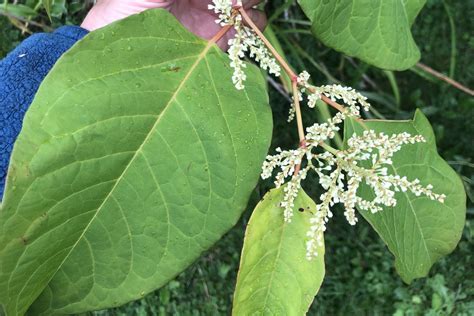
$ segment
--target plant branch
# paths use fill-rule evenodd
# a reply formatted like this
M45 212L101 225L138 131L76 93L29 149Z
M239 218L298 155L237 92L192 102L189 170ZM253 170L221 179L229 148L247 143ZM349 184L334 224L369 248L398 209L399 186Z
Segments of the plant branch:
M305 139L305 135L299 99L298 77L282 56L281 56L272 44L268 40L265 36L255 24L252 20L247 13L244 8L240 7L238 10L242 17L244 22L252 29L263 42L270 51L274 57L280 64L284 70L292 80L292 84L293 100L296 114L297 126L300 144L299 143L300 147L306 147ZM295 175L300 171L301 165L299 164L295 169Z
M270 50L272 54L275 58L281 65L290 78L294 81L297 81L297 76L292 69L284 59L277 51L273 46L266 38L265 36L259 29L251 19L243 8L239 8L238 10L246 24L253 30L264 43L269 50ZM323 95L321 98L324 102L341 112L344 112L344 107L336 102L327 97Z
M296 116L300 146L303 147L305 146L305 139L304 126L303 126L301 110L300 106L299 93L298 84L296 80L294 80L293 82L292 80L293 98L295 108Z
M247 13L244 8L239 8L238 11L241 15L244 21L258 36L262 40L266 46L270 51L277 61L278 61L285 71L292 79L298 77L281 55L277 51L251 19Z
M210 40L211 43L216 43L234 26L230 25L227 25L223 27L217 34L213 36Z
M287 92L284 86L280 83L275 81L271 76L267 76L267 80L270 85L279 93L289 102L291 103L292 101L291 97L289 96L289 92Z
M282 67L292 81L292 87L293 99L295 110L295 114L297 122L298 133L300 142L299 147L304 149L307 145L306 142L299 97L299 88L298 75L294 72L290 66L255 24L246 12L244 8L235 6L234 11L240 13L244 22L253 30L262 41ZM321 100L338 111L341 112L345 112L345 107L332 100L324 95L321 95ZM296 176L301 169L301 164L298 164L295 168L294 176ZM366 129L368 129L362 119L358 119L359 123ZM314 87L306 87L310 92L314 93L316 92ZM330 149L335 150L331 146ZM323 145L330 146L325 144Z
M332 147L328 144L324 142L321 142L319 145L327 151L331 153L336 156L338 154L338 150Z
M0 12L0 15L7 17L7 18L17 20L23 22L27 24L30 24L34 26L42 28L45 31L50 32L54 30L53 28L41 23L36 22L32 20L23 18L16 15L11 14L7 12ZM26 30L21 30L24 31Z
M437 78L464 92L472 96L474 96L474 91L451 78L441 73L422 63L417 63L416 66L417 67Z

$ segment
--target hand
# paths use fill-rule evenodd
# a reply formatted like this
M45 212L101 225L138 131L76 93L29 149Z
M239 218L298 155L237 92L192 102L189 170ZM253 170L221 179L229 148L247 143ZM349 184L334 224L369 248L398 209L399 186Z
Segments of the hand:
M210 39L223 27L215 23L216 15L208 9L208 5L212 2L209 0L175 0L170 7L170 12L174 14L181 22L184 26L195 34L206 39ZM267 21L265 14L257 9L252 9L263 0L243 0L243 5L249 15L259 28L263 30L265 28ZM231 30L217 43L222 49L226 50L228 46L228 40L234 37L235 31ZM233 0L234 4L237 0Z
M83 22L81 26L90 31L103 27L113 22L144 11L148 9L161 8L167 9L178 18L183 25L195 34L206 39L211 39L219 30L221 26L215 23L216 15L208 9L208 5L212 2L209 0L99 0L97 4L91 9ZM266 17L264 13L252 8L263 0L244 0L243 3L249 14L256 24L263 29L266 24ZM230 32L217 43L222 49L226 49L229 38L234 36L235 32Z

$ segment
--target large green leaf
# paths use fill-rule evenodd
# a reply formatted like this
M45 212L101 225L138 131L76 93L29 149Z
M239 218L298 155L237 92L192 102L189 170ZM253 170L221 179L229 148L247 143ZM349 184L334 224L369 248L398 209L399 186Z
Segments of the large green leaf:
M312 31L323 43L345 54L359 58L368 63L384 69L395 70L404 70L414 65L420 59L420 52L412 36L410 29L416 17L425 4L426 0L307 0L299 0L301 7L312 22Z
M233 315L305 315L309 308L322 283L325 274L324 257L324 247L320 247L318 257L310 261L306 259L306 234L309 230L311 214L317 209L313 200L301 191L295 201L295 213L290 224L284 221L283 210L279 205L284 195L283 188L271 190L257 206L252 215L247 228L234 298Z
M396 192L397 203L396 207L385 208L379 213L362 212L362 214L379 234L395 257L395 266L404 281L409 283L415 278L423 277L427 275L431 267L437 260L453 251L460 239L465 221L466 207L466 198L462 181L456 173L437 153L435 137L429 122L421 111L417 111L412 121L366 121L367 128L390 135L407 132L413 135L423 135L428 142L411 145L406 145L395 156L393 160L393 166L389 168L391 173L406 177L411 180L419 179L423 185L433 184L435 193L443 193L448 196L443 204L423 196L418 197L411 193ZM348 121L345 127L346 139L355 133L360 134L364 129L360 124L354 121ZM373 195L372 191L366 185L359 190L360 195L366 199L371 199Z
M9 315L22 314L41 295L31 308L31 315L73 313L119 305L142 296L166 283L189 265L233 226L246 206L247 201L258 180L261 165L270 144L272 124L265 83L258 69L249 65L249 78L244 91L238 91L232 84L228 57L218 47L191 34L167 11L156 10L144 13L92 33L62 57L42 85L24 121L24 126L14 149L0 219L0 301Z

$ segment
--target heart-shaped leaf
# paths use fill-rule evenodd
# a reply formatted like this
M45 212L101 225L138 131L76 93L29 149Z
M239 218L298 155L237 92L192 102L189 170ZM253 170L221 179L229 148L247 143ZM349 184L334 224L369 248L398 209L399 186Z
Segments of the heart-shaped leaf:
M345 54L359 58L364 61L377 67L392 70L404 70L414 65L420 59L420 52L412 36L410 29L416 17L425 4L426 0L392 0L388 1L378 0L371 1L357 0L342 0L338 1L328 0L299 0L301 7L312 23L312 33L325 44Z
M200 39L189 32L167 11L156 10L137 15L90 34L62 57L42 85L25 119L23 129L14 148L0 218L0 301L8 315L22 315L36 299L30 310L31 315L67 314L116 306L141 297L165 284L188 266L232 227L240 216L258 180L260 168L270 144L272 124L265 82L257 68L249 65L247 89L239 92L232 84L228 57L215 45Z
M365 211L361 213L379 234L395 257L395 265L398 272L404 281L409 283L415 278L423 277L427 275L431 267L437 260L453 251L460 239L464 225L466 210L466 197L462 181L456 173L437 153L435 138L429 122L421 111L417 111L412 121L366 121L366 127L389 135L407 132L413 135L423 135L427 142L404 146L394 157L389 173L405 176L410 180L420 179L422 185L432 184L436 193L448 196L443 204L423 196L418 197L408 192L396 192L397 206L389 208L384 206L384 210L375 214ZM345 127L345 136L346 140L354 134L361 134L365 128L355 121L347 121ZM373 193L368 186L361 186L358 194L365 199L370 201L373 197Z
M284 195L283 188L271 190L256 207L249 222L246 233L234 298L233 315L305 315L309 308L322 283L325 274L324 257L324 247L320 247L318 257L310 261L306 259L306 234L310 228L310 220L312 213L316 211L316 206L314 202L304 191L300 192L295 202L295 210L291 224L284 221L283 209L279 205Z

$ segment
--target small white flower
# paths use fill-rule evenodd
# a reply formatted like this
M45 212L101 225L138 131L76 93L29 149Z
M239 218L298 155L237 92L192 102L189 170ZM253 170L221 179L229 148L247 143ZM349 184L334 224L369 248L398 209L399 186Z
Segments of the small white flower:
M277 149L277 154L268 156L263 167L262 178L270 178L275 170L279 170L276 175L275 186L280 187L289 179L284 190L285 194L281 205L284 210L285 221L290 222L293 216L294 201L308 172L312 169L318 176L319 183L324 191L319 198L320 202L311 221L311 227L307 234L309 238L306 245L308 259L314 258L317 254L317 250L322 244L322 237L326 228L326 224L332 216L331 209L335 204L343 204L345 209L344 214L349 224L354 226L357 222L356 208L373 213L377 213L385 207L392 207L397 204L396 192L410 192L417 196L423 195L430 199L443 203L446 195L435 193L431 184L423 186L418 179L409 180L405 177L390 173L393 156L405 145L413 144L426 141L421 135L413 136L407 133L394 134L390 136L370 130L366 131L361 135L354 135L347 140L348 150L332 152L317 150L322 143L335 137L335 133L339 130L338 126L346 117L343 113L339 113L334 117L323 124L315 124L307 129L307 146L293 150L285 150ZM358 190L361 184L369 185L374 194L374 198L370 201L365 200L358 196ZM306 157L306 166L294 175L297 166L301 164Z
M300 73L297 79L299 85L305 87L309 86L309 84L310 74L306 71L302 71L304 72Z
M299 86L300 86L299 93L307 95L307 105L311 108L315 108L318 101L321 100L323 95L336 102L340 100L346 105L346 109L343 114L346 116L354 117L358 118L362 109L369 111L371 105L367 102L367 98L352 88L339 85L324 85L319 87L311 86L309 82L310 76L308 72L304 71L298 75L297 81ZM293 112L290 109L290 117L288 121L291 121Z
M247 52L250 58L252 58L259 64L261 68L276 76L281 76L281 68L268 50L265 45L252 29L242 25L242 21L237 19L234 25L236 32L235 38L229 41L229 48L228 52L231 60L231 66L234 70L233 82L238 90L244 89L244 81L246 80L246 76L244 70L246 67L244 60Z
M232 81L238 90L244 89L244 83L246 79L245 70L246 66L244 59L247 54L257 62L261 68L276 76L280 76L281 72L281 68L264 43L253 30L242 23L242 18L240 14L233 14L232 0L213 0L213 4L208 5L208 9L219 15L216 23L222 26L233 25L236 32L236 36L228 41L229 48L228 53L231 61L230 65L234 70ZM238 1L237 6L242 5L242 1Z
M280 67L265 45L263 41L259 38L255 32L249 28L244 26L242 31L246 34L245 37L245 43L249 46L250 50L249 56L259 63L260 67L261 68L278 77L281 75L281 69Z
M232 13L232 0L213 0L213 4L208 4L208 9L212 11L216 14L218 15L218 20L217 18L216 23L221 25L222 26L228 25L232 25L234 21L233 22Z
M296 115L296 109L294 104L293 102L290 106L289 112L288 115L288 120L287 118L288 123L289 123L295 119Z
M292 222L294 203L301 188L301 182L306 179L308 172L312 170L318 175L319 184L324 191L320 196L313 216L310 221L311 226L307 234L307 258L312 259L318 255L318 248L323 245L323 237L328 221L333 216L331 209L336 203L344 204L344 215L350 225L355 225L358 220L355 209L377 213L385 208L397 205L396 192L410 192L416 196L425 196L429 199L443 203L447 196L433 192L431 183L423 186L418 179L411 180L391 173L394 154L401 150L402 146L426 141L421 135L412 136L406 132L389 136L372 130L365 131L362 135L353 135L347 142L347 149L343 151L328 148L326 143L335 137L340 130L339 126L348 117L360 117L361 110L369 111L370 105L366 98L352 88L339 85L327 85L316 87L309 85L310 75L304 70L297 78L298 92L294 97L303 102L303 96L307 95L308 106L313 109L319 100L326 98L344 103L346 109L325 122L312 125L306 129L305 145L295 150L282 150L278 147L275 155L268 155L262 167L262 179L269 179L276 170L275 186L279 187L285 184L282 205L285 222ZM235 37L229 40L229 51L230 64L234 71L232 80L237 89L244 89L246 63L244 59L247 55L258 63L261 68L276 76L280 76L281 68L262 41L253 30L243 25L241 16L233 9L231 0L215 0L207 7L218 16L217 23L223 26L232 25L236 31ZM358 191L361 184L371 188L375 197L369 202L358 196ZM289 121L294 120L296 108L293 101L289 115ZM330 150L321 152L321 147ZM242 5L240 0L236 4Z
M249 48L244 38L241 33L237 33L235 37L229 40L229 48L228 53L231 61L230 65L234 70L232 80L237 89L240 90L244 89L244 82L246 79L246 75L244 69L246 65L243 59L245 55Z
M321 94L317 92L316 92L309 95L308 96L308 107L313 108L315 108L317 101L321 100Z

